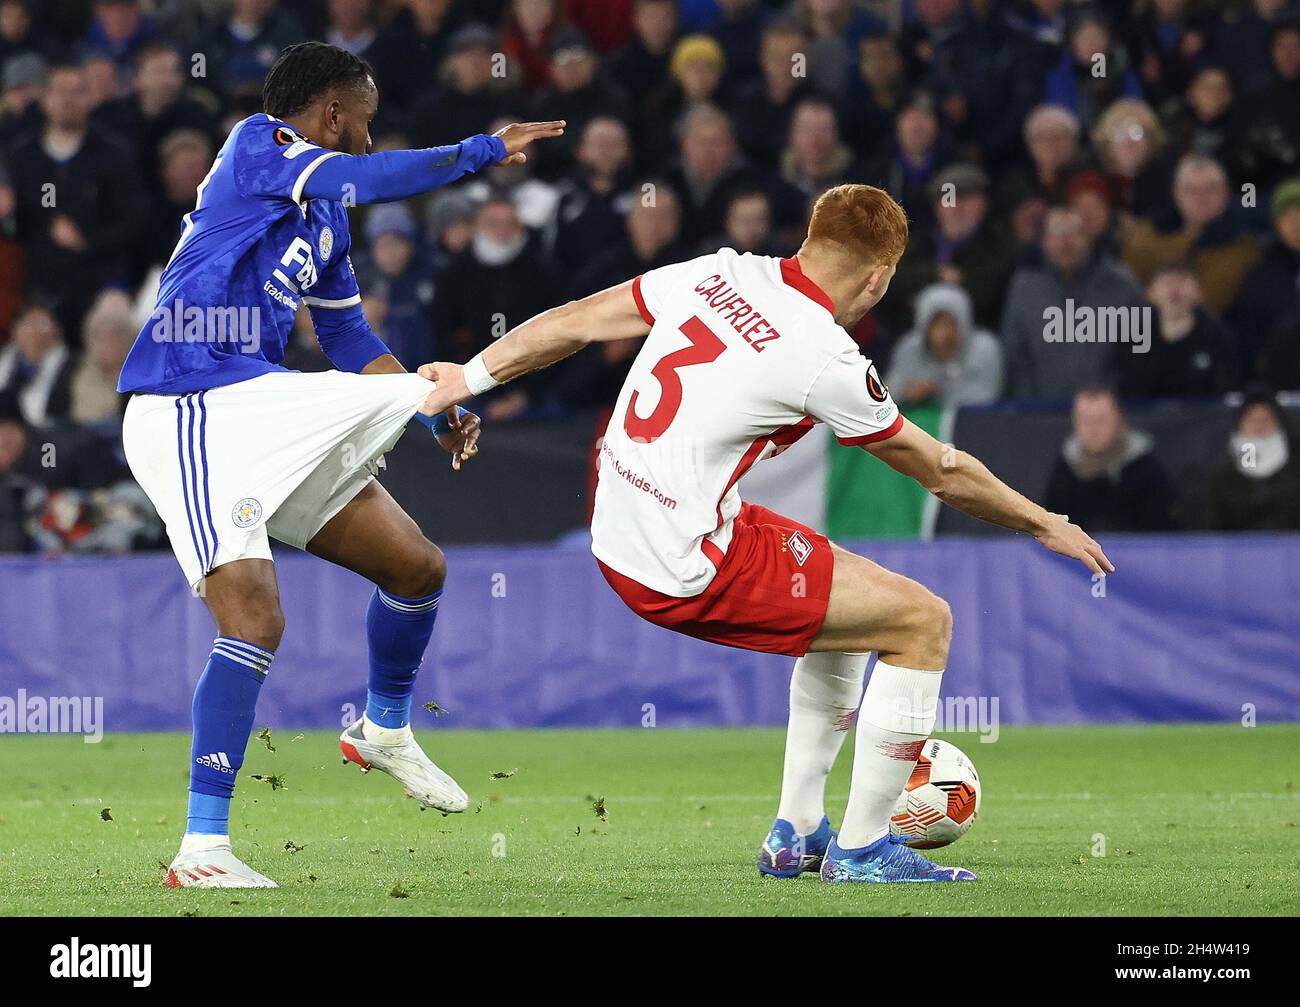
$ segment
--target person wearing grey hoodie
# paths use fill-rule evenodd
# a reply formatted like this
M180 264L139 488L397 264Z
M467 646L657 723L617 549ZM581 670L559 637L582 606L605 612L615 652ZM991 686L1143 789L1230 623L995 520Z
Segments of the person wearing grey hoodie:
M897 401L904 404L931 401L947 406L974 405L996 401L1001 393L1004 375L1003 353L999 340L987 330L974 327L971 298L962 287L938 282L925 288L916 296L914 328L903 337L893 354L887 381Z

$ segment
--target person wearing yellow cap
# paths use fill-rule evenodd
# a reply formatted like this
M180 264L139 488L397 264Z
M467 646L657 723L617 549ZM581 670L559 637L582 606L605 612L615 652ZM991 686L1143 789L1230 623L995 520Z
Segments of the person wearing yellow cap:
M726 62L724 53L718 42L708 35L696 34L683 37L674 48L670 62L670 74L682 92L688 105L714 101L725 70Z

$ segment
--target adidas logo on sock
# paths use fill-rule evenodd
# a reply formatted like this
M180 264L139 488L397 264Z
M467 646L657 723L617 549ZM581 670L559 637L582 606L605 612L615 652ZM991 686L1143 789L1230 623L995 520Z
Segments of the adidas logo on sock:
M225 752L218 752L203 756L197 757L194 761L198 764L231 775L235 775L235 770L231 765Z

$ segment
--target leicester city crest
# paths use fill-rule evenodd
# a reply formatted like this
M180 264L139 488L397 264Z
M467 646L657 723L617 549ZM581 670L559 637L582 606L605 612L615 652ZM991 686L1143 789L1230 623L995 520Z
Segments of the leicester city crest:
M249 528L256 524L261 518L263 509L259 501L254 498L244 498L234 505L231 516L232 523L237 527L243 529Z
M332 254L334 243L334 234L331 227L326 226L320 231L318 246L320 255L322 262L327 262Z

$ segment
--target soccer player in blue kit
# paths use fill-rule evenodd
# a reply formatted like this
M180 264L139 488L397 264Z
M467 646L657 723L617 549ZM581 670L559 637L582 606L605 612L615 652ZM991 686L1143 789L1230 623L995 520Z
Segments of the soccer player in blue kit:
M364 717L344 730L339 743L348 761L389 773L423 806L456 813L469 806L465 792L424 754L408 726L415 678L434 625L445 574L444 556L374 478L380 460L413 418L429 425L457 468L477 451L479 417L456 410L435 414L426 403L435 383L405 371L365 322L352 265L346 206L409 198L489 165L523 160L530 142L562 134L564 122L517 124L446 147L370 154L369 124L378 109L378 93L368 64L341 48L311 41L284 49L265 80L264 111L235 125L202 184L161 281L154 313L139 334L121 372L119 391L131 393L122 433L131 470L157 508L188 583L199 590L215 620L218 634L195 691L187 829L165 882L168 887L230 888L275 887L275 883L234 857L229 838L229 806L253 723L254 707L285 627L268 538L288 543L362 575L375 584L366 619L369 654L368 696ZM308 306L319 342L337 370L313 375L286 370L281 363L299 305Z

